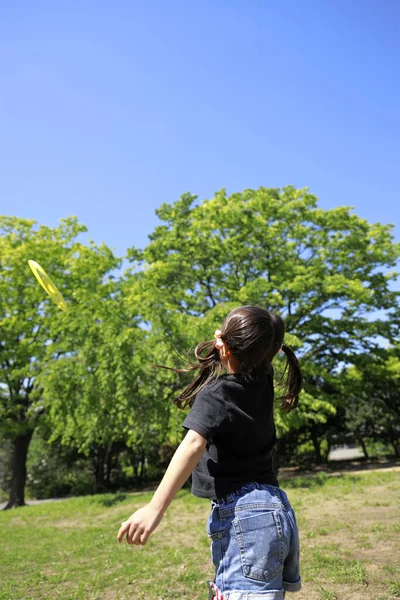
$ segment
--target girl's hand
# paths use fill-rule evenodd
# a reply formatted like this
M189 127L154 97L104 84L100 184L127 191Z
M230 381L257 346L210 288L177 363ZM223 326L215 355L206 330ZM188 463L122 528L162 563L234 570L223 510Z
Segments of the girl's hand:
M120 543L126 534L127 543L135 545L144 545L152 532L156 529L171 501L187 479L199 461L207 444L207 440L193 430L189 430L173 456L165 474L150 503L138 510L126 521L122 523L118 535L118 540Z
M156 528L160 522L164 514L149 504L146 505L138 510L126 521L122 522L121 526L118 533L118 542L121 542L125 535L128 544L139 545L144 545L150 535Z

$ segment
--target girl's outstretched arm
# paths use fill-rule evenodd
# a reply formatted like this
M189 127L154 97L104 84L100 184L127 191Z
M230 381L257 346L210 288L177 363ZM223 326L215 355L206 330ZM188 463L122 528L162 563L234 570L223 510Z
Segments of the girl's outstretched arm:
M193 430L189 430L173 456L167 470L150 503L136 511L128 520L123 522L118 533L118 540L120 543L126 534L127 543L137 545L144 545L150 535L157 527L170 503L186 481L201 458L207 443L206 439Z

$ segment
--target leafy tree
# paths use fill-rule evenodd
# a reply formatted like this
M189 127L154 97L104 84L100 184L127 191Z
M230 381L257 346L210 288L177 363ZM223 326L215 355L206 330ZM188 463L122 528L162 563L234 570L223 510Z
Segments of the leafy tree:
M94 292L83 309L85 293L78 290L76 294L77 301L71 309L71 317L60 332L59 341L48 351L62 355L55 361L48 360L48 365L38 378L42 389L42 403L52 430L50 442L60 442L63 446L75 448L92 460L97 490L109 489L111 483L110 477L122 452L128 456L137 479L145 477L148 462L157 463L159 449L169 438L170 406L166 399L171 393L171 389L150 364L158 354L151 333L145 328L140 315L140 305L129 303L124 294L124 288L119 280L112 283L108 298L100 300Z
M57 361L51 360L38 378L42 389L42 405L51 426L50 442L58 442L67 447L73 447L92 459L98 490L104 489L108 484L115 454L129 439L137 421L147 422L149 416L139 400L141 381L140 351L135 352L145 334L136 324L137 318L133 317L131 323L126 321L114 296L112 300L113 310L107 312L108 299L104 301L103 312L105 318L93 318L93 306L82 312L77 304L78 315L70 320L70 329L64 329L62 341L57 343L53 351L61 350L62 355ZM66 346L73 350L65 353Z
M315 425L327 424L335 412L335 395L332 391L332 381L341 363L349 364L359 352L376 352L382 338L392 341L399 332L398 322L389 317L398 304L398 296L389 286L397 275L388 271L396 266L400 252L400 245L394 243L390 225L371 224L354 214L348 206L325 211L317 206L317 199L307 191L288 187L282 190L261 188L228 195L223 189L210 200L197 204L195 195L185 194L174 204L163 204L156 213L162 222L150 236L150 242L143 252L131 248L127 255L134 264L132 271L131 303L140 303L143 316L157 333L166 332L170 343L179 351L201 339L211 339L215 328L230 309L239 304L258 304L280 313L285 319L290 341L297 347L305 375L305 387L299 410L288 415L277 414L277 425L281 434L306 427L312 438L314 427L316 454L320 442ZM137 276L138 267L143 268L142 277Z
M367 442L380 440L385 444L391 445L397 457L400 457L400 349L398 345L380 351L380 356L364 355L357 357L357 364L341 375L340 382L343 391L345 410L345 424L347 429L362 448L366 458L368 458Z
M0 397L0 434L12 443L12 475L8 507L24 505L24 492L26 476L26 459L32 435L43 412L41 388L38 384L38 377L50 363L72 352L76 347L61 343L65 331L78 337L83 334L86 321L80 321L80 312L90 310L92 294L96 296L97 302L110 296L110 282L106 278L120 263L105 245L96 246L92 243L86 246L77 241L76 237L87 229L74 218L62 220L57 228L39 226L33 221L11 217L0 217L0 265L1 269L0 288L0 323L1 329L0 352L0 386L2 390ZM70 311L64 314L53 304L33 277L27 264L28 259L33 259L40 263L55 280L65 298L71 301Z

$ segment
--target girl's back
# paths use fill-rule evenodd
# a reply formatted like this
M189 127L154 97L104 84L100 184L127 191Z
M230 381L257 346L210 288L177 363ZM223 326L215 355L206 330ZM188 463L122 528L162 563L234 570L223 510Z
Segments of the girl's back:
M246 482L253 481L277 486L278 482L274 473L271 454L276 441L276 437L273 416L273 374L272 368L249 380L238 374L221 375L217 380L207 385L197 396L189 414L182 425L187 429L192 429L207 439L208 443L202 458L192 474L192 492L197 496L212 499L221 498L238 489Z

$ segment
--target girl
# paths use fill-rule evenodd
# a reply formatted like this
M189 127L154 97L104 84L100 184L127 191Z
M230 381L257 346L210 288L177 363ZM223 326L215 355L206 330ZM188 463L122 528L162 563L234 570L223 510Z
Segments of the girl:
M125 537L129 544L144 545L161 520L167 507L192 472L192 491L194 495L211 500L211 512L206 529L212 541L211 552L216 571L215 582L209 582L209 598L229 600L283 600L286 591L297 591L301 587L299 571L299 540L295 516L285 493L279 487L273 465L272 453L276 440L273 412L274 383L271 362L276 354L282 350L287 356L284 385L285 393L281 399L283 411L296 408L302 384L301 371L294 353L284 343L284 324L280 317L256 306L244 306L231 311L220 329L215 332L215 340L199 344L195 350L198 363L188 368L198 374L175 401L179 407L192 406L183 424L187 433L172 459L163 479L149 504L138 510L122 524L118 534L119 543Z

